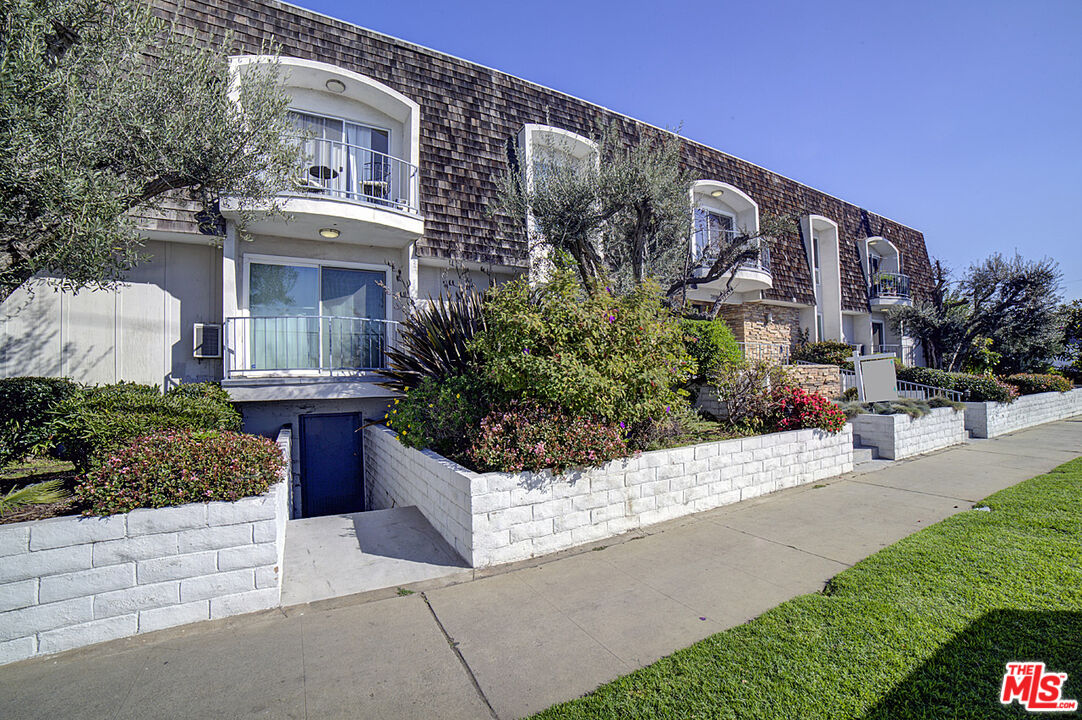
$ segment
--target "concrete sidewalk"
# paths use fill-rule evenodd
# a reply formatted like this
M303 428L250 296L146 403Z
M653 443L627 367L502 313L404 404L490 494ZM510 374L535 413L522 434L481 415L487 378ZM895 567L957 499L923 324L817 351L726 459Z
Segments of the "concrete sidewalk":
M661 525L579 553L565 555L468 582L406 596L368 602L347 599L168 630L0 668L0 718L72 718L515 718L578 695L720 630L743 623L795 595L820 590L827 579L875 551L952 514L968 510L979 499L1082 454L1082 418L1055 423L803 487Z

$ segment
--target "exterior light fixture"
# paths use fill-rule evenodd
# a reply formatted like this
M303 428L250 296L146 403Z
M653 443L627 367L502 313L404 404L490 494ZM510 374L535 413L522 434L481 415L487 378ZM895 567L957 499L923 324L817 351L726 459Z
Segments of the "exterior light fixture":
M345 92L346 88L345 84L339 80L335 79L328 79L325 84L326 88L332 92L340 94Z
M337 239L340 235L340 231L335 228L321 228L319 231L319 235L324 238L329 239Z
M711 196L717 198L722 196L724 192L722 189L717 189L711 192Z

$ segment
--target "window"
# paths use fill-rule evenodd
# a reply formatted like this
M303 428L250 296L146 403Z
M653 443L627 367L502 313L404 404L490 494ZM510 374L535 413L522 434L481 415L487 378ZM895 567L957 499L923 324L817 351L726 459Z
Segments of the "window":
M821 285L820 254L820 239L818 234L814 234L812 242L813 248L813 257L814 281L816 285Z
M821 341L825 339L824 326L823 315L820 313L816 313L817 340Z
M736 235L736 220L734 216L698 207L694 209L695 259L703 258L709 248L717 248L732 240Z
M384 202L391 199L393 160L388 154L390 143L390 130L299 111L290 111L291 116L303 141L301 174L296 181L300 188L309 192L323 192L348 199Z
M388 278L385 270L354 269L304 264L283 264L262 261L250 263L248 272L249 302L247 368L256 370L351 369L381 367L385 334L386 300L384 286Z

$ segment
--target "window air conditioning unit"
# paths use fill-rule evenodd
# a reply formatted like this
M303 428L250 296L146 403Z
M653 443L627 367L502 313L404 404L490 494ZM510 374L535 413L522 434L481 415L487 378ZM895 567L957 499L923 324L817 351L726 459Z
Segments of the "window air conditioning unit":
M193 357L203 359L221 358L222 353L222 328L221 324L201 323L194 323L194 340Z

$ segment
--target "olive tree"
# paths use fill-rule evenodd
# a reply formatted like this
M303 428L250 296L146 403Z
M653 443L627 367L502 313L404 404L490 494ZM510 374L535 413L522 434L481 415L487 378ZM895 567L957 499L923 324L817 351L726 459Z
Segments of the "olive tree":
M198 202L207 233L221 230L214 210L221 195L235 196L243 209L269 202L284 185L298 150L287 138L289 123L278 63L273 58L242 77L229 73L230 39L215 41L181 34L155 15L149 5L135 0L8 0L4 4L0 50L0 301L36 274L52 275L67 289L110 286L138 261L141 238L135 215L153 215L175 199Z
M538 158L533 167L520 167L514 162L497 180L497 195L491 211L499 222L501 231L526 236L533 258L541 256L574 269L587 289L606 286L624 294L648 279L658 282L672 306L684 306L689 289L727 277L729 282L714 298L712 315L716 315L723 301L730 295L736 267L759 256L759 242L770 242L766 233L780 229L786 222L765 219L763 232L714 237L707 247L696 250L691 244L692 220L689 191L692 178L681 163L681 142L676 135L658 134L629 143L614 125L597 132L598 156L577 160L556 140L534 152Z

